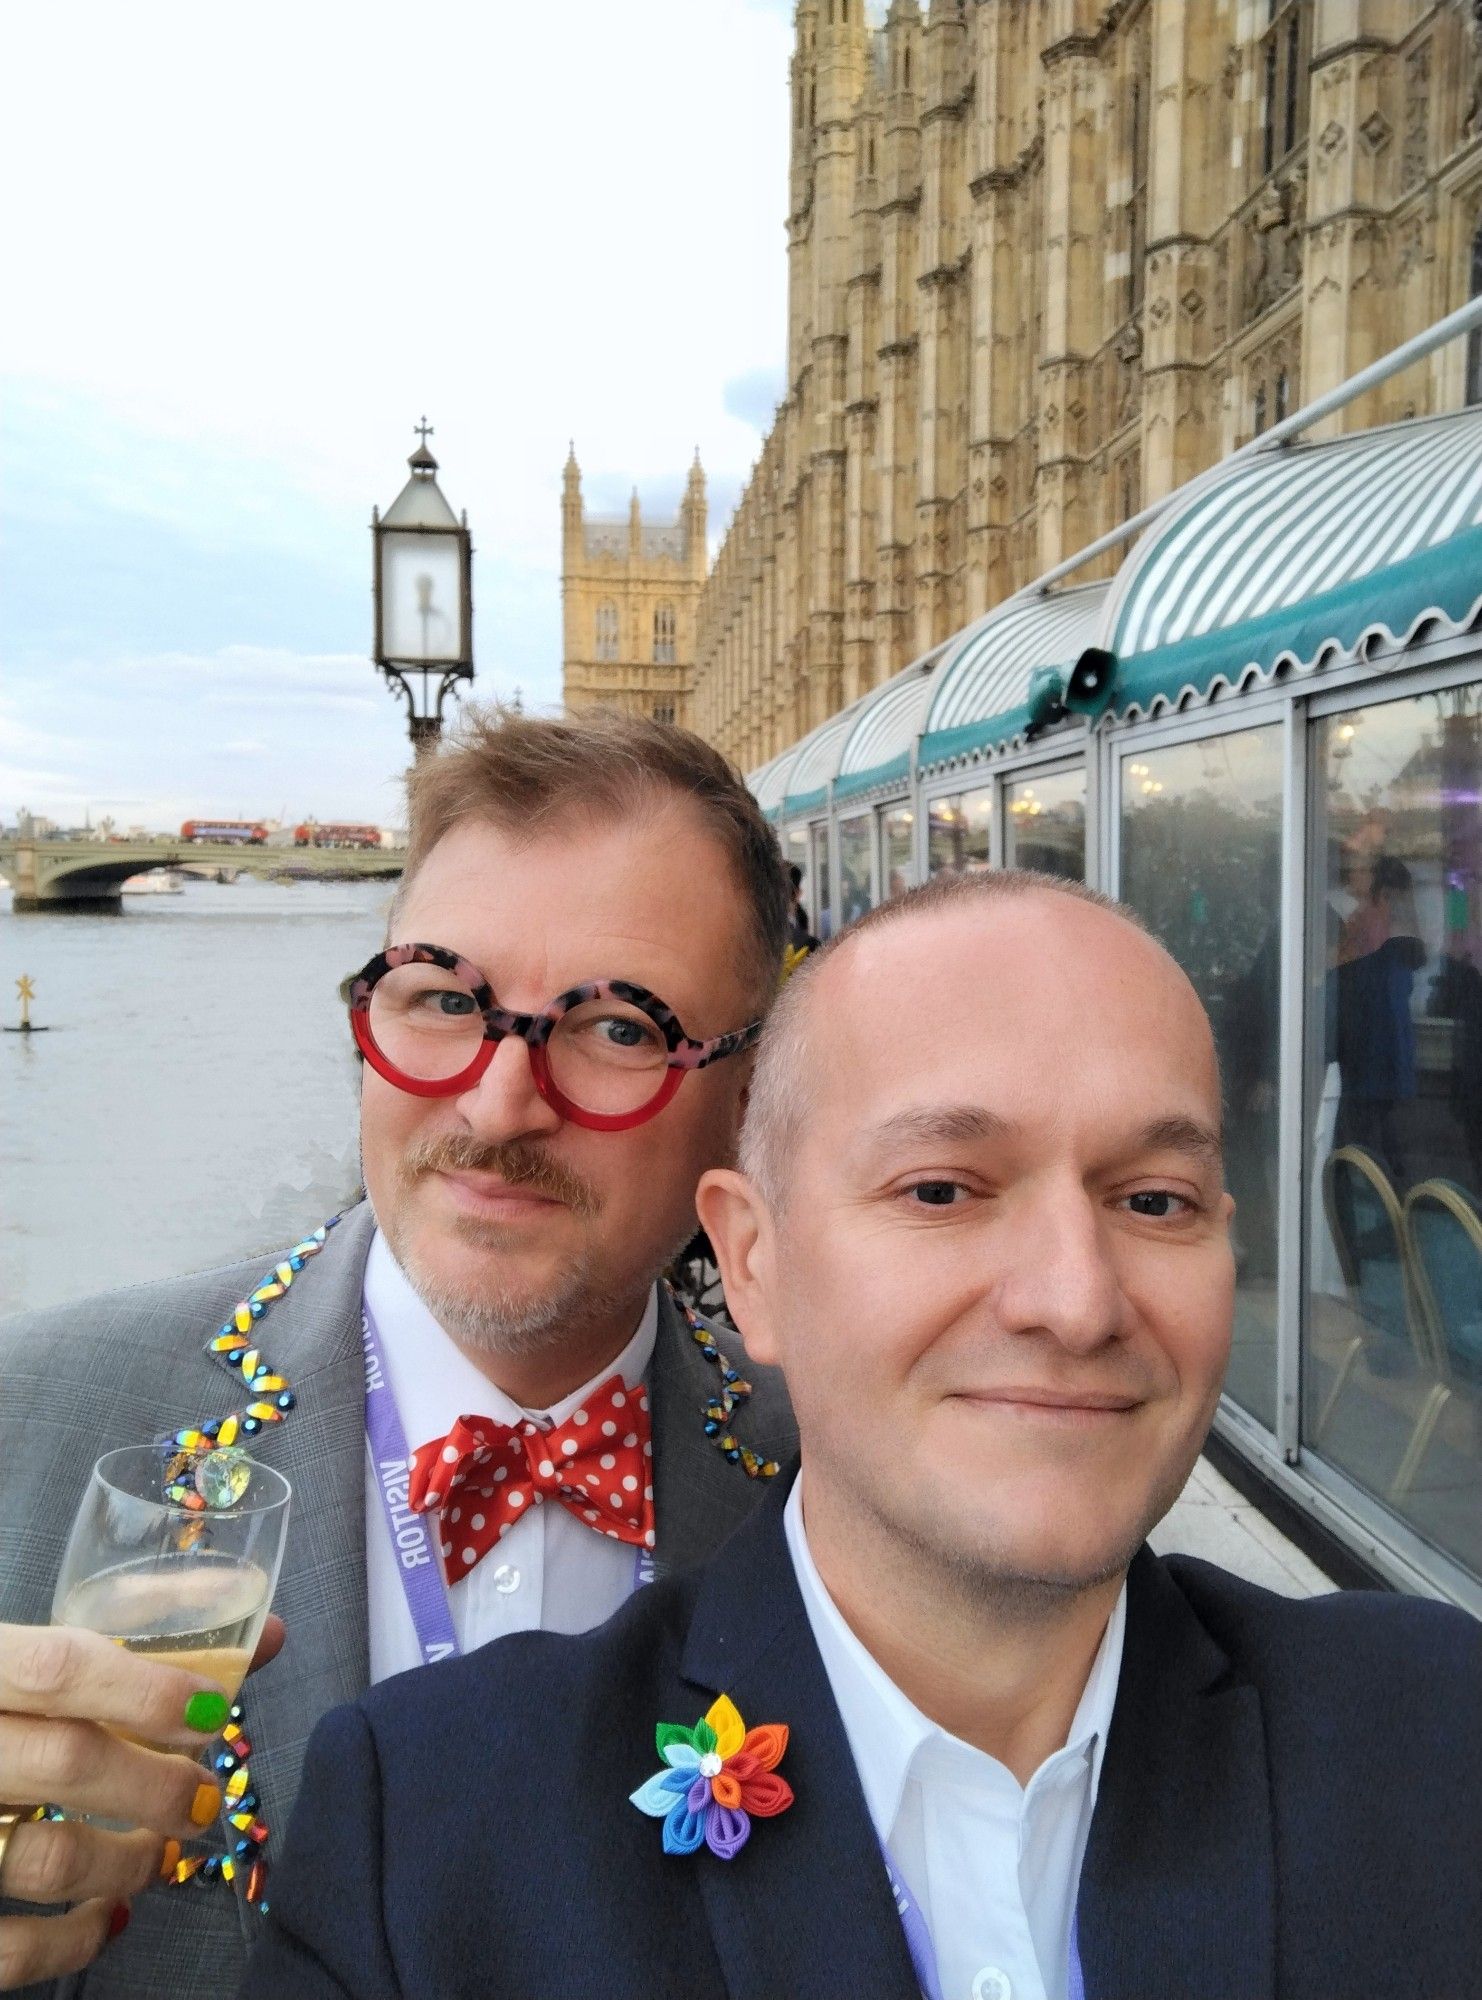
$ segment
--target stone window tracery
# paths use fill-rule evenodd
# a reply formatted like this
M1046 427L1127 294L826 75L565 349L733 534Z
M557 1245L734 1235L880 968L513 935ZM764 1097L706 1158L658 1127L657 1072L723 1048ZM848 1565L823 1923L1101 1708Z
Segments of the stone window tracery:
M610 599L598 605L595 616L595 646L596 656L599 661L615 661L618 657L619 624L617 607Z
M1297 379L1300 354L1300 337L1297 327L1290 327L1251 355L1246 365L1245 377L1252 436L1259 436L1274 422L1279 422L1290 413L1292 383Z
M1267 0L1267 23L1261 38L1259 68L1262 79L1262 174L1269 174L1306 136L1308 112L1307 80L1310 58L1312 8L1309 0Z
M666 603L655 608L653 624L653 662L659 664L673 664L676 660L676 627L674 606Z

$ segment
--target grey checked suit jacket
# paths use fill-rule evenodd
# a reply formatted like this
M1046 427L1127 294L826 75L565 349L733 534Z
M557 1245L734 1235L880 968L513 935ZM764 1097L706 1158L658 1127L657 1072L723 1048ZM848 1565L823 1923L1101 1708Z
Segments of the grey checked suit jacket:
M364 1479L364 1400L359 1297L375 1219L364 1202L347 1215L262 1323L262 1350L291 1382L298 1402L289 1418L253 1444L292 1483L292 1519L274 1608L287 1622L288 1639L280 1658L248 1680L245 1695L253 1781L277 1848L295 1799L306 1740L326 1709L357 1697L368 1685ZM92 1465L103 1452L232 1410L238 1403L230 1374L204 1350L211 1335L276 1260L272 1255L165 1283L144 1286L0 1323L0 1621L45 1623L70 1524ZM701 1406L715 1391L716 1375L661 1289L659 1328L650 1382L655 1465L656 1569L663 1575L702 1559L747 1516L767 1487L724 1459L702 1430ZM138 1898L130 1927L81 1978L46 1990L69 2000L209 2000L236 1992L257 1915L222 1887L190 1884ZM754 1399L737 1418L737 1434L765 1456L788 1460L797 1441L780 1376L747 1366ZM719 1341L739 1367L736 1343L722 1331Z

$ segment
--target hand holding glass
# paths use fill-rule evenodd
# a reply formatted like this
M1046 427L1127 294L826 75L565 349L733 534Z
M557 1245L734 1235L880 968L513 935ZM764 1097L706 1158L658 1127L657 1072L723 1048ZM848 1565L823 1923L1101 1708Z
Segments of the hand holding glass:
M232 1505L195 1511L163 1499L159 1448L139 1446L112 1451L97 1462L73 1526L54 1593L52 1623L100 1632L131 1651L207 1677L234 1701L266 1622L283 1554L290 1488L281 1474L244 1456L237 1462L243 1490Z

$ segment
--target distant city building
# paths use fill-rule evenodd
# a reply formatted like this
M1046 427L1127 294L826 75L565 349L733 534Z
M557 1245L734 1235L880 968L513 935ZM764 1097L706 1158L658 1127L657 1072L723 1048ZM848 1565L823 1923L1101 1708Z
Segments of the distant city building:
M1478 9L1460 0L1058 0L1051 6L984 0L894 0L877 28L860 0L799 0L792 62L788 349L785 397L699 601L693 725L750 769L1047 569L1482 289L1482 139ZM1482 341L1474 334L1391 380L1328 425L1355 429L1482 399ZM590 658L597 610L583 590L580 658ZM568 552L575 533L574 466L568 469Z
M566 705L572 712L600 706L682 725L689 722L694 681L696 608L705 576L707 507L704 476L697 453L676 519L645 522L636 490L626 516L588 516L583 507L579 470L573 447L565 466L562 503L563 685Z

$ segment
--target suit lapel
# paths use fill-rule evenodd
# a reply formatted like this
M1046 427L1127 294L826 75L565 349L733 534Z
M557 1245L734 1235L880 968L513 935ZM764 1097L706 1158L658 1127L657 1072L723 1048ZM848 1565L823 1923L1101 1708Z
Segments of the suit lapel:
M1208 2000L1209 1995L1267 1996L1275 1991L1275 1881L1269 1769L1258 1692L1238 1679L1164 1566L1143 1550L1129 1572L1126 1638L1120 1682L1080 1886L1077 1920L1088 2000Z
M778 1995L825 1991L869 1995L871 2000L916 2000L916 1983L847 1739L794 1579L781 1521L790 1479L779 1478L754 1516L703 1575L680 1670L702 1697L699 1713L717 1693L729 1693L748 1726L785 1722L791 1734L780 1772L794 1789L795 1803L776 1819L757 1821L744 1851L728 1864L703 1851L683 1865L696 1869L717 1953L732 2000L775 2000Z
M659 1284L658 1321L651 1373L652 1427L655 1465L656 1573L662 1576L701 1561L752 1512L757 1497L753 1483L740 1465L729 1463L704 1431L704 1407L719 1388L719 1376L674 1305L666 1285Z
M286 1476L292 1488L287 1544L273 1605L287 1626L287 1641L278 1659L251 1677L244 1688L252 1783L277 1848L292 1810L307 1738L318 1719L332 1706L357 1698L368 1685L364 1479L364 1375L360 1320L363 1273L375 1224L368 1203L347 1212L317 1259L298 1275L290 1292L272 1308L262 1327L263 1351L292 1383L297 1405L284 1423L259 1441L264 1457Z

